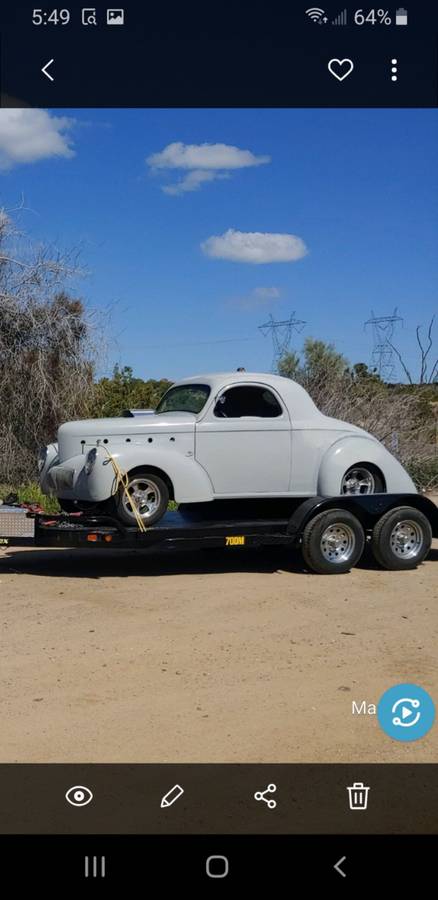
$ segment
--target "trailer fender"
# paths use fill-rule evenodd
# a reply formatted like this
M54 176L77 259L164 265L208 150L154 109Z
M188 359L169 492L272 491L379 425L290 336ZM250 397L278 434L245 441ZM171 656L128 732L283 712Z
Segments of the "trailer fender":
M308 498L298 505L291 516L288 523L287 532L299 540L306 525L313 517L319 513L335 509L347 510L357 517L366 531L371 531L382 516L389 511L398 507L410 506L420 511L426 516L430 523L434 537L438 537L438 507L428 498L420 494L381 494L370 495L343 495L332 497L317 496Z

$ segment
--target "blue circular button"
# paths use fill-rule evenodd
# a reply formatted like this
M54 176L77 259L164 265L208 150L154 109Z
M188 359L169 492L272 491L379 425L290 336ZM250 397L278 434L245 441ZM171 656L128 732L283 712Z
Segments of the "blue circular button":
M435 707L431 696L420 686L413 684L401 684L389 688L382 696L378 704L377 711L378 720L381 727L390 737L398 741L409 742L421 739L432 727L435 717Z

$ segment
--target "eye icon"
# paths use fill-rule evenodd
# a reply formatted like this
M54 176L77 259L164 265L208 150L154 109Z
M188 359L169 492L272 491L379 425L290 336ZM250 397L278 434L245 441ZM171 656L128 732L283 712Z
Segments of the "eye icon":
M84 786L79 786L77 785L70 788L65 795L67 802L76 807L83 807L90 803L93 798L93 794L91 790Z

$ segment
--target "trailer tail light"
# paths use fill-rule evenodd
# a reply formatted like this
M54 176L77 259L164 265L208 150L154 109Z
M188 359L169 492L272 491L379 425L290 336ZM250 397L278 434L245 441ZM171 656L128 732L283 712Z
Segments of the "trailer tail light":
M92 542L97 542L98 540L98 535L93 533L87 535L87 541Z
M112 541L112 535L108 534L107 533L104 537L104 541L109 543L110 542Z

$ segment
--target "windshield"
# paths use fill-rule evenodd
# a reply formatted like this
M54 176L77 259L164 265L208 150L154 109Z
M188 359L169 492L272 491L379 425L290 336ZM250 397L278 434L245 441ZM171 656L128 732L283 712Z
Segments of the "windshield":
M176 386L168 390L156 408L156 414L178 411L182 411L197 414L202 410L210 393L210 386L199 384L189 384L185 385Z

